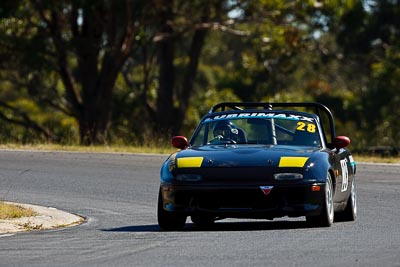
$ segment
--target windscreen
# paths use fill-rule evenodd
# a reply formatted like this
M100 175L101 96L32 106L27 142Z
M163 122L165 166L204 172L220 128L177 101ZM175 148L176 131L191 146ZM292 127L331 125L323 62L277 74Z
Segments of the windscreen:
M273 113L240 113L236 114L228 114L213 116L204 120L196 132L191 141L191 146L197 146L225 144L252 144L275 145L285 145L321 147L320 130L317 123L314 118L301 115L282 113L283 114Z

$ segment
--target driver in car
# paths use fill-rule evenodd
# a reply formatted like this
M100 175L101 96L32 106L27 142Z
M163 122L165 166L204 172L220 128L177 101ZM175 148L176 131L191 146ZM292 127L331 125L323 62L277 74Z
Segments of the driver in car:
M233 123L227 120L223 120L218 122L214 125L213 131L214 139L211 140L211 143L215 143L221 141L232 141L236 143L239 139L239 132L238 130Z

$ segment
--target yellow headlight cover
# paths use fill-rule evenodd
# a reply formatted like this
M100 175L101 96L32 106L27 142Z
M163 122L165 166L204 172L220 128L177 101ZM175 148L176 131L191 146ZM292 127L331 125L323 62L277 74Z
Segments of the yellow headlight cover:
M203 159L203 157L187 157L183 158L177 158L177 164L178 168L196 168L201 167Z
M281 157L279 163L279 167L303 167L308 159L308 157Z

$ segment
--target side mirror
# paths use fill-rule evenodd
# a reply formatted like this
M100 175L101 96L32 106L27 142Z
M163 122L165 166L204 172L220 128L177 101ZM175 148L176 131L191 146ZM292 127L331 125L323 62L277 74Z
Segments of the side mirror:
M172 145L176 148L180 149L184 149L188 147L188 141L186 137L184 136L174 136L171 141Z
M336 149L340 149L346 147L350 144L350 139L348 137L344 136L337 136L333 141L333 145Z

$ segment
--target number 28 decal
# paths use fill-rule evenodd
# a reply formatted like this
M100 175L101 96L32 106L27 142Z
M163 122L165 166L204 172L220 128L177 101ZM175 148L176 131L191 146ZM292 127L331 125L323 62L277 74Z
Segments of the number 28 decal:
M297 127L296 130L301 131L306 131L311 133L315 133L316 131L316 126L315 124L302 122L301 121L297 123Z

